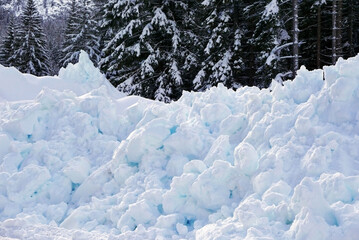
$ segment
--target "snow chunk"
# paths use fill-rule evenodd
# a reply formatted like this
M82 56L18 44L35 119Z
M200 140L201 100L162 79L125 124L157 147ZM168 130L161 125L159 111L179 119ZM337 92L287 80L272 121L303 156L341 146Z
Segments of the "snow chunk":
M64 173L73 183L78 184L82 183L86 178L89 174L90 168L91 167L87 159L83 157L76 157L68 162L67 166L63 169Z
M23 171L14 174L10 176L8 180L7 191L8 196L10 200L16 202L20 203L24 201L28 202L29 201L33 201L37 195L41 193L42 188L44 185L51 177L50 173L46 167L38 166L31 164L24 168Z
M244 174L248 175L252 175L256 170L258 166L258 161L259 157L257 152L254 147L250 144L245 142L243 142L236 147L234 151L234 165L239 167Z

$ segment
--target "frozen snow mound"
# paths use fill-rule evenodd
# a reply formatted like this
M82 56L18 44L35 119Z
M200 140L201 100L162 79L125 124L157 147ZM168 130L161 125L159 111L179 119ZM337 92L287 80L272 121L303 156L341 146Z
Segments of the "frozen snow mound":
M89 92L102 86L105 86L109 92L113 97L122 95L119 92L114 90L113 88L100 71L93 65L86 52L81 51L78 64L70 64L65 68L60 69L58 76L52 77L38 77L28 74L23 74L13 67L8 68L0 65L0 83L2 87L0 89L0 101L9 101L32 100L45 88L61 91L70 91L74 93L78 96Z
M59 74L59 79L85 80L83 86L94 87L84 94L85 88L68 91L45 89L34 98L27 101L0 101L0 236L12 238L20 236L27 239L29 232L36 233L39 240L51 236L78 239L96 239L100 236L106 239L259 239L351 239L359 234L359 82L359 56L345 60L340 59L335 66L326 67L322 70L308 71L302 67L294 81L285 82L283 86L274 81L270 89L260 90L254 87L245 87L233 92L220 85L202 93L185 93L179 101L167 104L132 96L120 98L112 92L115 88L98 85L94 68L87 69L88 64L71 65ZM12 69L1 69L16 81L28 75L14 74Z

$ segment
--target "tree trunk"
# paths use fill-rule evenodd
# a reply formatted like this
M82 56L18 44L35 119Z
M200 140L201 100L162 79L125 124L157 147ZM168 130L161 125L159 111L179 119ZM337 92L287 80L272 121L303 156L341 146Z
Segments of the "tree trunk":
M333 0L332 11L332 64L335 64L337 59L337 48L336 50L337 44L337 1L335 0Z
M318 4L317 17L317 67L318 69L321 68L321 3Z
M292 0L293 14L293 74L295 77L296 73L296 72L299 68L299 38L298 19L298 0Z
M350 8L349 17L349 33L348 33L349 53L350 56L354 56L355 54L353 37L354 27L354 12L353 8L354 8L353 4L353 0L349 0L349 10Z
M337 48L336 46L337 52L337 58L342 57L342 52L343 48L342 43L342 30L343 26L342 21L342 10L343 0L337 0L337 23L336 40Z

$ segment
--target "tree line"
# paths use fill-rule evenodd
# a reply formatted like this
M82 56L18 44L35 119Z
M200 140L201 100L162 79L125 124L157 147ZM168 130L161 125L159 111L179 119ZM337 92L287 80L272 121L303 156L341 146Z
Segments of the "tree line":
M300 65L304 65L309 69L320 68L324 65L334 64L340 56L345 58L356 55L359 50L359 0L205 0L201 1L191 0L92 0L72 0L65 14L52 20L44 20L39 16L33 0L28 0L26 7L18 19L13 18L9 23L6 36L3 41L0 62L7 66L15 66L21 71L39 75L56 74L59 68L77 61L81 49L86 51L92 60L108 78L111 83L121 91L167 102L178 99L183 91L202 91L219 83L234 89L244 85L268 87L273 78L280 82L293 78Z

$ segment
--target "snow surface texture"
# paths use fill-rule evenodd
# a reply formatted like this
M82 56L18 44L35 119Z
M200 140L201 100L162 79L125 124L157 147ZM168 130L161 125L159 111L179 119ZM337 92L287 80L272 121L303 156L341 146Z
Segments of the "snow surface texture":
M260 90L254 87L240 88L235 92L220 85L202 93L185 93L179 101L168 104L148 100L138 97L122 97L105 80L83 53L79 63L61 70L59 77L36 77L21 74L12 68L0 67L0 198L0 236L9 238L34 239L250 239L352 239L359 235L359 70L359 57L339 61L335 66L309 72L303 67L299 70L297 78L280 85L274 81L270 89Z

